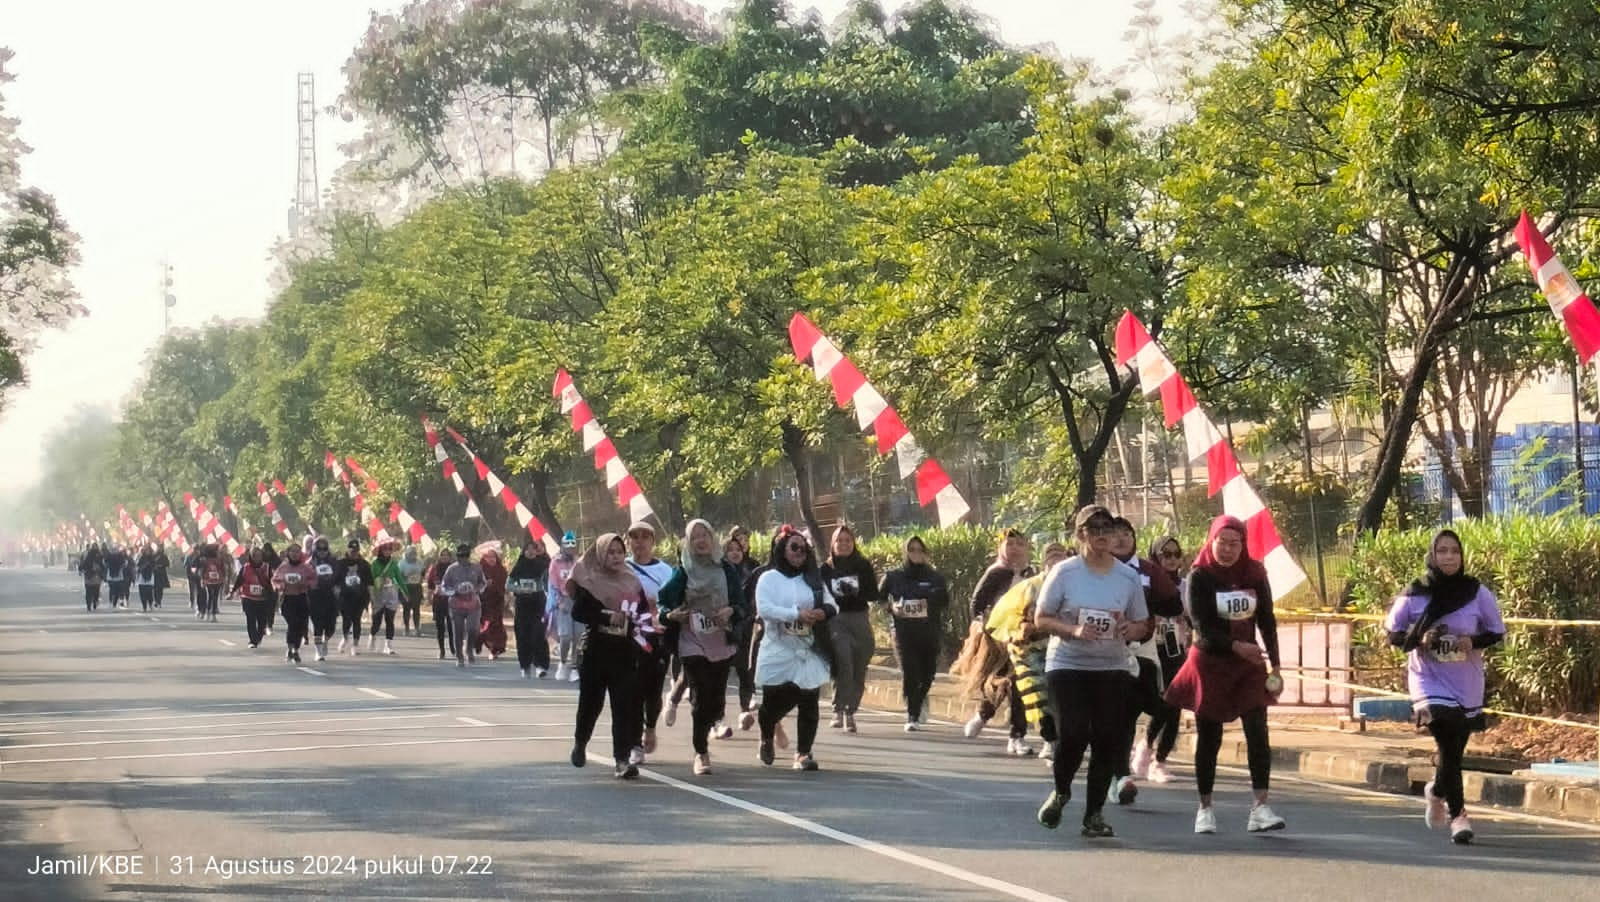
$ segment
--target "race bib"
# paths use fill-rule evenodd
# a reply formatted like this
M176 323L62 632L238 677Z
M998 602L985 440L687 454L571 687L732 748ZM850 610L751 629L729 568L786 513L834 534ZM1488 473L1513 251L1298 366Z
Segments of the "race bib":
M1438 663L1459 663L1467 661L1469 657L1466 649L1459 647L1456 643L1456 637L1446 636L1437 644L1429 650L1429 655Z
M284 582L286 586L297 586L301 584L303 578L301 574L296 572L288 572L284 574Z
M926 599L901 599L893 605L894 614L900 618L913 619L926 619L928 615L928 603Z
M596 626L596 630L600 633L605 635L622 637L627 635L628 625L620 625L603 624Z
M695 634L708 634L721 631L722 629L713 618L700 611L692 611L690 618L691 628Z
M344 582L347 587L359 587L362 581L359 573L351 570L345 577Z
M245 587L245 593L248 597L257 599L264 596L264 587L259 584L250 584Z
M207 567L204 572L204 581L209 584L221 583L221 573L219 569L212 567Z
M1116 624L1120 616L1119 612L1088 608L1078 608L1077 613L1077 622L1095 628L1102 636L1110 638L1115 630Z
M832 588L835 595L842 595L859 589L859 579L855 576L841 576L832 581Z
M797 622L788 623L782 624L782 630L783 634L797 638L812 639L812 624Z
M1257 602L1255 591L1247 589L1217 591L1216 596L1216 604L1218 613L1223 619L1235 621L1250 620L1255 614Z
M537 580L525 579L512 580L509 587L514 594L534 594L542 590Z
M316 565L315 571L319 577L327 577L333 574L333 566L325 563Z

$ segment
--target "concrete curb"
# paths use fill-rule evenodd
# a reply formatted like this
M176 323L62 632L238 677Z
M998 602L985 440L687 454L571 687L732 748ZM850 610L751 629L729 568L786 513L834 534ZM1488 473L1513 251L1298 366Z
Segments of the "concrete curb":
M1373 749L1333 747L1319 748L1304 741L1305 734L1284 729L1274 732L1273 771L1344 784L1397 795L1420 796L1425 783L1434 777L1433 757L1400 756L1393 747L1378 747L1384 740L1372 738ZM1509 775L1469 771L1464 776L1465 797L1469 806L1483 806L1579 823L1600 824L1600 781L1556 778L1524 772ZM962 724L975 713L976 702L962 697L957 681L940 673L928 700L932 716ZM870 670L863 699L884 710L904 709L898 670L874 665ZM1219 753L1219 763L1231 766L1248 766L1245 740L1235 732L1226 737ZM1176 749L1181 756L1192 758L1196 734L1186 731L1179 736Z

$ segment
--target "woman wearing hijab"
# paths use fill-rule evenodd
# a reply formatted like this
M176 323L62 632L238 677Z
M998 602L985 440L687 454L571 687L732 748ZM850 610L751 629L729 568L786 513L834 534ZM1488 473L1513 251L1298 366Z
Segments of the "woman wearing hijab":
M821 566L821 577L838 603L839 615L830 621L834 654L833 667L835 683L831 728L842 728L849 733L856 733L855 715L864 691L867 671L875 648L875 639L868 612L869 604L877 598L878 579L871 563L858 549L854 533L848 526L841 525L833 533L830 544L830 558Z
M1426 572L1395 600L1386 621L1392 645L1407 652L1408 687L1419 726L1426 726L1438 746L1436 776L1424 787L1426 825L1432 830L1448 824L1453 843L1469 844L1475 835L1464 809L1462 761L1470 733L1486 729L1483 711L1485 679L1484 650L1502 641L1506 629L1494 594L1464 571L1463 548L1458 535L1447 528L1434 535L1426 561Z
M242 564L232 585L229 598L239 598L246 621L248 646L252 650L257 649L265 636L267 616L271 603L270 598L273 570L266 562L261 548L253 548Z
M640 581L626 563L627 549L621 536L608 532L577 562L565 590L573 600L572 618L587 627L584 653L582 658L574 746L569 759L575 768L585 766L587 745L608 696L611 707L613 757L616 777L629 780L638 776L638 766L629 762L630 753L637 741L638 719L634 716L639 654L633 633L634 613L647 602Z
M383 654L395 655L393 647L395 613L401 607L401 588L404 578L398 561L392 557L393 543L382 543L376 547L371 567L374 584L369 635L369 651L376 647L380 622L385 628Z
M1153 626L1152 638L1145 644L1152 647L1162 680L1170 682L1183 664L1191 632L1188 620L1182 609L1183 566L1181 544L1174 536L1163 536L1150 545L1150 559L1163 569L1173 584L1179 586L1180 601L1176 612L1152 604ZM1138 779L1149 778L1153 783L1164 784L1172 780L1166 762L1176 743L1180 718L1179 708L1165 704L1162 709L1151 715L1145 735L1141 737L1134 751L1131 766L1132 775Z
M758 717L761 733L759 758L767 766L774 761L774 745L778 725L790 710L798 708L798 732L794 769L808 771L819 769L811 753L818 726L820 687L829 680L829 663L818 648L813 631L828 628L827 621L838 613L838 606L817 567L811 546L799 532L782 529L774 539L769 567L756 581L755 596L757 612L764 624L755 674L764 694Z
M697 775L711 774L708 740L713 726L720 722L725 714L727 681L737 649L732 632L746 616L740 570L718 554L716 536L707 520L695 519L689 523L684 536L682 561L660 592L660 607L664 621L678 623L678 653L692 700L692 742L695 753L693 772Z
M441 582L441 590L447 597L453 635L453 647L458 669L476 661L477 634L482 617L481 596L486 587L486 580L481 566L471 560L472 546L461 542L456 549L456 561L445 570Z
M577 536L571 531L564 534L558 555L550 562L546 616L549 627L555 634L558 656L556 680L578 681L581 649L572 615L572 599L565 589L577 562Z
M1278 675L1279 650L1272 596L1264 567L1248 555L1246 526L1236 517L1220 516L1212 522L1206 542L1195 561L1187 584L1187 608L1195 629L1194 643L1166 692L1167 702L1195 713L1197 732L1194 762L1199 802L1194 832L1214 835L1217 821L1211 804L1224 723L1239 719L1247 741L1247 758L1255 801L1246 824L1249 833L1284 829L1286 822L1267 805L1271 765L1271 755L1266 710L1283 686ZM1258 631L1263 645L1255 644Z
M504 626L505 596L508 574L498 550L488 549L480 557L480 566L484 574L485 584L481 601L481 620L477 642L479 648L487 652L491 662L504 654L507 646L507 634Z
M546 676L550 663L549 645L546 636L546 623L547 584L551 563L551 559L542 542L530 540L525 543L517 560L509 572L508 585L514 601L514 627L521 676L526 679L533 675L541 679Z
M420 636L420 608L424 593L423 586L426 564L420 557L416 545L408 545L399 563L403 581L402 588L403 636Z
M1031 551L1027 538L1017 529L1006 529L1001 533L996 559L979 578L971 600L971 611L974 622L970 630L983 631L993 605L1015 584L1037 574L1030 564ZM1005 690L1009 706L1009 728L1008 753L1017 756L1031 756L1034 750L1026 741L1028 725L1027 706L1013 683ZM964 727L964 734L969 738L976 737L998 710L993 701L986 697L981 700L975 715ZM1004 654L995 658L1001 669L998 679L1003 683L1009 670Z
M86 610L92 612L98 608L101 592L101 586L105 578L105 569L102 555L98 546L91 543L80 559L78 570L84 582Z
M280 603L280 596L278 592L270 582L267 588L268 606L264 635L270 637L276 624L276 620ZM267 565L270 572L275 573L282 562L282 558L271 543L264 543L261 547L263 560Z
M925 700L932 687L937 668L940 632L949 599L946 578L929 564L925 544L919 536L913 536L905 542L903 565L885 574L879 593L887 601L892 618L894 647L901 668L906 710L905 732L916 732L925 718Z
M440 547L436 560L429 568L425 577L425 587L431 601L433 619L435 624L438 647L438 660L446 660L446 642L448 637L451 649L455 648L455 635L449 609L448 598L443 589L443 576L454 562L448 547Z

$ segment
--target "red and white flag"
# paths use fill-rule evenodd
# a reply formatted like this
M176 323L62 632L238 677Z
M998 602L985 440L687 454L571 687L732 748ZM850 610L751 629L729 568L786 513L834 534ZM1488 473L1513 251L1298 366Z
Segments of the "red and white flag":
M272 526L288 541L293 541L293 536L282 516L277 510L276 505L265 483L259 481L257 486L259 500L264 510L268 513ZM274 479L273 486L279 488L282 484Z
M796 313L789 324L789 336L794 353L799 362L810 366L819 381L830 381L837 405L842 409L848 404L852 406L860 428L875 435L877 453L881 456L894 452L901 479L914 478L919 502L922 506L935 505L941 527L947 527L959 522L971 509L941 465L926 454L895 411L855 365L803 314Z
M1145 395L1160 394L1167 428L1182 423L1189 460L1207 462L1209 497L1222 492L1224 513L1243 521L1247 529L1247 547L1251 556L1265 565L1274 598L1281 599L1307 578L1283 544L1271 514L1240 468L1231 446L1200 406L1188 386L1171 361L1132 312L1126 311L1115 332L1118 365L1133 364Z
M232 557L241 558L246 551L225 528L210 510L191 493L186 493L184 497L190 513L198 526L202 539L209 538L221 543Z
M604 472L607 486L616 492L619 505L627 510L632 523L642 521L653 514L653 510L643 495L640 487L620 458L614 445L575 386L570 374L563 368L558 370L553 387L553 396L559 399L561 412L570 415L573 430L579 434L585 451L593 451L595 468Z
M436 544L421 525L409 513L398 501L390 503L390 523L399 525L405 532L411 542L421 545L425 552L431 553ZM381 494L381 486L359 464L353 456L347 455L345 461L353 474L362 481L367 490L375 494Z
M257 533L253 526L243 517L230 495L225 495L223 499L225 509L234 517L244 534L246 541L250 541Z
M1522 212L1515 230L1515 237L1523 252L1532 273L1553 312L1561 319L1577 352L1580 363L1588 365L1600 349L1600 313L1552 249L1526 212Z
M340 464L331 451L325 451L325 464L347 489L358 517L369 530L369 536L375 544L384 544L394 541L377 516L369 510L364 496L356 487L350 476Z
M424 426L427 441L446 478L450 480L456 489L466 499L466 509L463 515L464 520L481 518L481 513L458 471L454 462L442 446L437 430L426 415L422 415L421 420Z
M158 533L176 545L185 556L193 552L193 547L168 505L164 501L158 503L158 510L156 518Z
M117 513L122 532L130 543L143 545L148 540L133 518L126 510L124 505L118 504Z
M476 472L488 485L492 496L498 498L528 532L533 539L542 543L553 558L560 553L560 546L556 540L520 499L486 464L466 443L463 437L453 429L446 427L446 431L457 444L471 456Z

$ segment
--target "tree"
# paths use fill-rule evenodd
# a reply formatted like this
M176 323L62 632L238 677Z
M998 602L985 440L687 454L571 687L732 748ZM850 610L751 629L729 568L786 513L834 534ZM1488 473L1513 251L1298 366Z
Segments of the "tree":
M76 317L87 314L67 276L69 270L78 262L78 240L61 215L52 196L22 182L20 160L31 149L17 136L18 120L4 115L4 94L0 90L0 407L9 391L26 381L23 359L32 348L40 330L59 327ZM8 48L0 47L0 89L16 77L6 68L14 53Z

